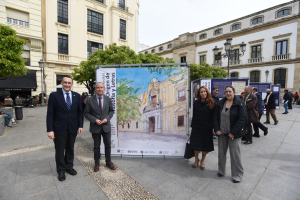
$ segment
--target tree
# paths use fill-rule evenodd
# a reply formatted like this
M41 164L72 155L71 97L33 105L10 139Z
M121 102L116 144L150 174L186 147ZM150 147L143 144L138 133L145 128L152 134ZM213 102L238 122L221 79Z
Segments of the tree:
M133 50L128 46L118 46L114 43L107 46L106 45L104 50L100 49L95 52L89 56L87 61L82 61L79 66L79 67L74 69L74 71L71 76L77 83L84 84L89 91L90 94L94 95L94 85L96 77L95 69L95 65L106 65L127 64L131 64L154 63L175 63L172 59L160 57L154 54L146 54L148 55L140 54L136 54L134 50ZM151 72L162 72L162 67L150 67L147 69ZM166 73L169 73L169 69ZM171 70L172 72L172 67Z
M201 66L196 64L191 64L190 67L190 81L192 81L201 78L209 78L218 77L223 78L227 76L227 72L219 67L211 66L208 64L204 62L203 61Z
M23 59L21 55L23 50L24 45L26 44L26 40L20 38L16 36L16 31L11 28L11 27L0 24L0 77L5 78L9 76L17 77L23 75L27 73L28 69L25 65L25 59Z

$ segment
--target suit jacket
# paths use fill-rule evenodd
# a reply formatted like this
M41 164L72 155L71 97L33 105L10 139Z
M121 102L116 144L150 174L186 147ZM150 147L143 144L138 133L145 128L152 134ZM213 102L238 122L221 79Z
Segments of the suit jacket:
M49 101L48 100L47 121L47 132L54 131L54 134L63 135L65 134L68 128L69 128L70 133L74 134L78 132L78 128L83 128L83 114L81 101L80 94L76 93L77 92L72 91L72 104L70 110L68 110L66 102L62 91L58 91L50 94Z
M262 98L260 94L259 93L255 93L256 96L258 101L258 113L262 115L263 113L262 102Z
M271 96L269 98L268 105L267 103L268 109L276 109L276 95L273 93L269 94L268 94L264 100L265 104L267 100L267 98L270 94Z
M110 120L113 116L114 112L113 106L110 97L103 95L103 99L104 101L102 107L102 111L101 113L100 108L97 99L98 95L95 95L89 98L88 97L86 104L84 113L86 118L90 121L90 132L93 133L100 133L101 129L102 128L104 132L109 133L110 133L111 129L111 125ZM101 120L106 119L107 123L100 125L99 126L96 122L97 119Z
M213 99L215 103L219 101L219 99L217 95L216 97L213 93L211 94Z
M259 121L258 118L258 101L256 95L252 94L251 94L248 96L249 95L245 95L243 98L243 102L244 100L247 96L249 97L247 99L245 105L246 103L247 115L247 123L255 123Z

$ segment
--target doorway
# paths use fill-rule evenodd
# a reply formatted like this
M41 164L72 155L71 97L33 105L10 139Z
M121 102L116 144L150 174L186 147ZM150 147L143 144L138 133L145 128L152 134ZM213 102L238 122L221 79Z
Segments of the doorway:
M155 132L155 117L150 117L149 120L149 132Z

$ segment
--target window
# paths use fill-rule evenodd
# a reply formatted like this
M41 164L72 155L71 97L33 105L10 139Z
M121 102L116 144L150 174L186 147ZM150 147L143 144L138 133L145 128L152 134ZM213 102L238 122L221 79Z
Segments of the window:
M215 54L215 61L217 61L221 60L222 56L220 51L216 56Z
M172 48L172 44L168 44L167 48L169 49Z
M215 35L218 35L222 33L222 29L219 29L215 31Z
M103 35L103 15L99 13L89 10L88 9L87 16L87 31L95 33L102 35Z
M148 51L145 51L145 55L148 54Z
M24 49L22 53L23 60L24 58L26 60L25 65L26 66L30 66L30 47L28 45L24 45Z
M57 3L57 12L58 22L66 24L68 24L68 1L66 0L58 0Z
M163 51L163 47L161 47L163 46L159 47L159 51Z
M136 129L138 129L138 122L136 122Z
M12 23L18 25L25 26L29 27L29 13L27 13L12 9L8 8L6 8L7 21L8 23Z
M180 59L181 63L186 63L186 56L182 56Z
M12 23L12 18L7 17L7 21L8 23Z
M206 38L206 34L202 34L201 36L200 34L200 39L205 39Z
M25 26L28 27L29 27L29 22L25 22Z
M232 31L235 30L240 29L240 24L236 24L232 26Z
M178 102L182 102L186 100L186 94L185 87L184 87L180 89L178 89Z
M119 0L119 8L123 10L125 10L125 0Z
M288 15L290 11L289 9L285 9L283 10L282 10L277 13L277 17L280 17L284 15Z
M206 55L202 55L201 57L200 55L200 64L201 66L202 62L206 62Z
M238 72L234 72L230 74L230 76L231 78L238 77Z
M68 35L62 34L59 33L58 36L58 53L61 54L68 54Z
M24 22L19 20L19 25L25 26L25 23Z
M104 3L104 0L95 0L102 3Z
M286 69L277 69L276 71L275 69L274 80L274 84L280 84L281 86L281 88L285 88L286 76Z
M261 46L259 45L257 46L252 46L251 58L260 58L261 56Z
M155 53L155 49L152 49L151 52L152 54Z
M103 45L102 43L98 43L89 41L87 41L87 56L91 55L92 54L98 50L101 49L103 49Z
M253 82L256 83L260 82L260 71L254 71L250 72L250 82L253 83Z
M286 40L282 41L276 42L276 55L287 54L287 45L288 41Z
M184 126L184 115L180 116L178 116L178 127L183 126Z
M256 18L252 20L252 24L256 24L262 22L262 17L257 17L259 18Z
M13 23L16 24L18 24L18 20L17 19L13 19Z
M234 51L233 49L233 55L232 60L235 61L239 60L239 49L235 49Z
M126 40L126 21L121 19L120 20L120 39Z

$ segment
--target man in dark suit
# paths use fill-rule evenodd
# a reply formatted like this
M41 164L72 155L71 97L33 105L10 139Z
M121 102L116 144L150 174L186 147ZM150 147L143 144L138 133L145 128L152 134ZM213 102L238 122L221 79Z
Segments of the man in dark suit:
M110 120L114 113L114 111L111 99L108 96L104 95L105 87L103 83L97 82L95 90L97 94L87 99L86 105L84 113L86 118L90 121L90 131L92 135L94 142L94 158L95 164L94 171L97 172L99 171L99 166L101 154L100 153L101 136L103 137L103 141L105 146L105 154L106 166L112 170L117 169L111 161L111 125Z
M69 77L64 77L61 82L62 86L62 91L59 91L51 93L49 99L48 103L47 118L47 127L48 137L54 140L55 148L55 153L56 165L58 176L58 181L62 181L66 180L65 173L66 172L73 176L78 173L73 169L74 153L74 144L76 139L77 133L81 135L83 128L83 115L80 94L72 91L71 90L73 84L73 80Z
M253 137L260 137L259 133L259 129L260 127L263 131L264 129L264 135L266 136L268 133L268 128L264 126L264 125L260 123L260 120L263 114L262 102L262 98L260 94L258 93L257 92L257 88L254 87L252 90L253 90L253 94L256 95L258 102L258 110L259 116L258 118L259 122L257 123L253 123L253 127L254 131Z
M212 97L215 103L216 103L220 100L219 99L218 95L219 89L218 87L213 87L212 92Z
M265 99L264 100L266 111L266 122L263 123L266 124L270 124L270 113L275 123L273 124L276 125L277 125L279 121L278 122L277 118L275 114L276 104L276 95L272 93L271 89L267 89L266 91L267 95Z

